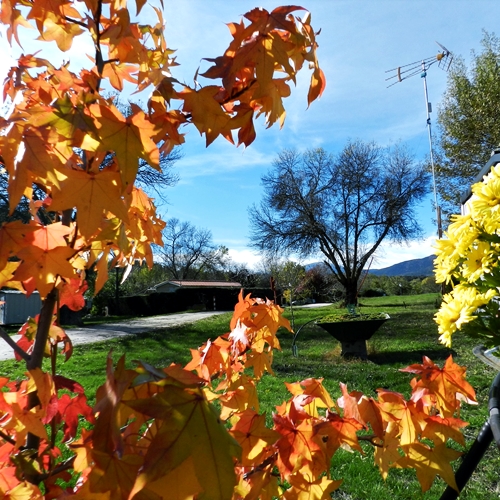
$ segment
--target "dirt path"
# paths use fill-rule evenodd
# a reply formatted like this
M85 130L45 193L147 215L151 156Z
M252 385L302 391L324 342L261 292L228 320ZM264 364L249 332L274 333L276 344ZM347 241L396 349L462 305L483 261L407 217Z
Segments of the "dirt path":
M141 318L133 320L127 320L120 322L109 323L81 328L76 328L68 329L68 333L74 346L78 345L99 342L132 334L136 334L158 329L190 323L216 315L225 313L223 311L204 311L202 312L173 314ZM0 339L0 361L14 359L13 351L5 342ZM15 334L12 338L16 341L21 337Z

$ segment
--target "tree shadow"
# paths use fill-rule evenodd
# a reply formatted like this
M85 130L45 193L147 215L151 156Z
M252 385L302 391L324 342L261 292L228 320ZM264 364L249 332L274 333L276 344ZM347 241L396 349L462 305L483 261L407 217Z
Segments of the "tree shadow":
M424 355L428 357L434 361L447 359L451 355L456 356L457 354L455 350L444 348L439 348L435 349L426 349L410 351L386 351L374 353L368 355L368 360L378 365L393 364L406 364L421 363Z

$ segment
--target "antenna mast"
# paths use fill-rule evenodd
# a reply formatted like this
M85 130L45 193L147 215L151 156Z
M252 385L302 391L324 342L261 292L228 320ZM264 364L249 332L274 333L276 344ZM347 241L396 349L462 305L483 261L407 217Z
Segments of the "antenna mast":
M431 121L430 114L432 110L431 104L428 99L427 83L426 78L428 68L437 62L439 67L441 67L444 71L448 71L453 59L452 53L442 45L436 42L443 50L435 56L386 71L386 73L394 73L385 80L388 81L395 79L387 88L392 86L420 73L421 78L423 78L425 103L426 107L426 120L428 132L433 183L434 202L436 213L436 217L438 234L438 238L442 239L442 229L440 208L438 204L436 183L435 176L435 168L433 152L431 128Z

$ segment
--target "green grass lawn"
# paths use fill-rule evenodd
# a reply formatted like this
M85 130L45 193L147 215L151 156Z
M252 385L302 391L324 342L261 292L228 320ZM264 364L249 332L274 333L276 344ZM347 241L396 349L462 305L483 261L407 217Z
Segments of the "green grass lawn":
M359 390L370 396L375 396L377 388L386 388L409 395L411 374L401 373L399 369L413 363L421 363L423 354L440 364L451 354L456 362L468 367L468 379L477 392L478 406L464 406L461 417L471 423L465 432L468 447L486 419L488 390L496 372L475 358L472 353L473 341L459 335L454 338L453 349L448 349L438 343L437 327L432 319L440 299L435 293L417 296L387 297L362 299L360 309L362 313L387 312L391 317L368 343L369 360L365 361L344 360L340 356L340 344L314 323L305 326L297 336L298 358L292 355L292 334L284 331L279 334L282 350L275 352L273 368L276 376L265 376L259 385L261 408L270 417L274 407L289 397L283 382L294 382L310 377L321 377L325 379L324 384L335 398L340 396L339 381L347 383L349 390ZM92 403L97 387L104 382L106 358L110 349L115 360L126 353L128 365L139 359L159 367L175 362L183 364L190 360L189 348L196 348L208 338L213 338L228 331L231 314L223 314L192 324L91 345L75 347L73 356L68 362L59 364L59 373L83 383ZM344 479L342 486L332 497L339 499L438 499L445 488L444 482L438 479L430 491L422 495L414 471L393 469L384 483L373 463L371 446L362 444L366 452L363 456L341 450L335 455L332 467L333 479ZM460 499L490 499L499 497L500 452L491 447ZM340 314L345 311L331 306L324 308L294 308L296 329L310 320L328 314ZM0 362L0 376L19 377L23 375L23 367L13 361ZM290 318L290 310L285 313Z

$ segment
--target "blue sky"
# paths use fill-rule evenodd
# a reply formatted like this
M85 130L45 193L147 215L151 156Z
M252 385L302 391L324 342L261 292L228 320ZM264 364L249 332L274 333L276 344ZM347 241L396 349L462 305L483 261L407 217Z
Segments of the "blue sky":
M387 89L384 71L435 55L439 50L436 40L469 62L471 50L481 51L482 29L494 33L499 11L498 0L409 1L399 0L310 0L299 4L311 11L313 28L320 29L318 57L327 79L327 87L322 98L307 109L306 97L309 75L307 71L300 76L290 98L285 101L287 116L283 129L275 128L266 130L261 123L257 127L257 139L248 149L236 148L223 139L216 140L207 150L195 127L187 128L186 144L182 148L183 158L175 165L181 181L166 193L170 205L161 207L164 216L188 220L197 226L210 229L216 244L227 246L234 260L254 265L260 258L249 249L248 208L262 198L261 176L266 173L277 153L284 148L304 149L322 147L333 153L339 152L348 139L374 141L383 146L402 142L408 145L418 159L424 159L429 150L422 79L418 75ZM167 44L177 50L177 60L181 65L173 69L173 76L191 85L197 67L208 68L201 58L221 55L229 42L230 35L225 23L239 20L242 14L257 6L271 9L286 2L237 0L164 0ZM432 221L433 213L430 196L419 208L419 215L426 237L407 246L384 245L372 267L379 268L413 258L424 257L432 253L432 244L436 231ZM429 99L433 105L432 122L436 126L436 111L446 86L446 73L435 65L428 72L427 80ZM84 56L84 48L76 44L68 55L73 71L81 64L88 65ZM0 50L6 54L5 41L0 38ZM6 67L5 58L0 67L0 78ZM33 50L28 44L24 46L25 52Z

